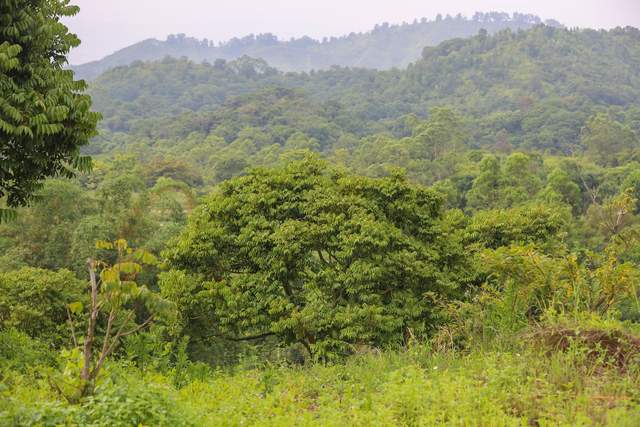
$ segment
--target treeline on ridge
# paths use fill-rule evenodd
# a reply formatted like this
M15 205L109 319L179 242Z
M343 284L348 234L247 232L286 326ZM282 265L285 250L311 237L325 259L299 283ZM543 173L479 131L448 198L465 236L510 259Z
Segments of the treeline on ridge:
M246 56L262 59L282 71L305 71L327 69L335 66L362 67L376 69L389 69L395 67L404 67L419 58L423 46L433 46L447 39L474 36L481 28L493 33L508 28L513 30L526 29L542 23L541 18L529 14L494 12L476 12L471 19L459 14L455 17L438 15L433 21L424 18L399 25L384 23L365 33L353 33L340 37L326 37L321 40L315 40L307 36L282 41L270 33L245 36L216 44L208 39L199 40L182 34L169 35L165 41L151 39L140 42L120 50L100 60L72 67L78 77L91 80L110 68L131 64L136 61L153 61L169 56L175 58L185 57L196 62L208 61L213 64L217 59L231 60ZM546 25L561 27L560 23L553 20L545 20Z

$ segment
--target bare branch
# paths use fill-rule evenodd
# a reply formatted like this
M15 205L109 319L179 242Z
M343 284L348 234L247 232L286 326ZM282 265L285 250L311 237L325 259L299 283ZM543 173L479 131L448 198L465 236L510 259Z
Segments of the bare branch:
M586 191L587 191L591 198L592 204L598 205L598 202L597 200L599 191L599 187L595 188L592 188L587 184L582 172L579 172L579 176L584 187Z
M90 379L96 379L105 361L108 356L113 350L117 344L122 331L127 323L130 321L134 313L130 311L127 317L122 324L116 333L115 337L114 337L109 344L110 328L108 328L109 332L105 337L103 343L103 348L97 363L93 369L90 374ZM111 322L114 320L110 318Z
M275 333L271 332L267 332L265 333L264 333L252 336L242 337L236 338L238 337L230 337L222 335L211 335L211 337L219 338L230 341L235 342L249 341L262 339L271 336L275 335Z
M148 318L144 322L133 329L129 331L120 334L119 337L124 337L139 331L149 325L153 319L153 315Z
M75 327L74 327L70 311L68 307L69 306L65 306L69 325L72 339L75 348L76 347L78 346L78 343L75 331Z
M109 346L109 344L113 322L116 316L116 312L115 307L113 307L110 313L108 318L107 327L103 341L103 344L100 358L103 358L103 356L107 350Z

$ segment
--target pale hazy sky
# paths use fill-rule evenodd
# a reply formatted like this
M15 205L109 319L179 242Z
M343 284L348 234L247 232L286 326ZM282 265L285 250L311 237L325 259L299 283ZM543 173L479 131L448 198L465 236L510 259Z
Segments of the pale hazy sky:
M400 23L423 17L431 19L438 13L454 15L458 13L470 16L476 11L495 11L531 13L546 19L553 18L570 27L608 28L629 25L640 28L640 0L229 0L71 0L81 8L80 14L65 21L71 30L80 36L83 44L71 53L70 62L76 64L100 58L128 45L147 38L164 39L168 34L181 33L218 42L237 36L270 32L281 38L298 37L304 35L319 38L369 30L378 22Z

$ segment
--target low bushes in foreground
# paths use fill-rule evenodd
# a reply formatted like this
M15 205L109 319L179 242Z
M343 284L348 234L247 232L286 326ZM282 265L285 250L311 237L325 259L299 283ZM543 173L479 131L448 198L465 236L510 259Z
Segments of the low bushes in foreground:
M105 374L97 385L97 394L75 405L70 405L52 391L45 376L34 373L12 373L3 369L0 393L0 424L11 426L33 425L158 426L194 425L201 426L267 425L276 426L303 425L430 425L476 426L577 425L635 426L640 416L640 368L636 355L631 355L622 368L616 356L595 343L595 326L591 325L585 340L577 339L579 328L566 325L524 333L521 343L508 350L481 350L479 346L473 351L434 350L427 344L416 344L403 351L352 356L343 363L295 367L283 365L268 365L258 368L211 372L204 376L195 369L182 371L180 383L176 387L175 370L140 369L125 359L107 366ZM616 336L614 327L603 326L599 336ZM627 331L624 336L629 343L637 339L637 331ZM551 341L561 333L564 345L558 346Z

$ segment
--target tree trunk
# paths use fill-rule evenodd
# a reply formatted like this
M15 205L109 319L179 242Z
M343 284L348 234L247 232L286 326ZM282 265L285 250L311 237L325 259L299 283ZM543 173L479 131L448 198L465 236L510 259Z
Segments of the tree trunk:
M98 314L99 313L98 302L98 285L95 272L95 261L92 259L88 259L87 264L90 278L91 294L91 309L89 323L87 328L87 332L83 347L84 358L84 362L81 373L82 386L81 387L81 397L91 393L93 387L90 368L93 354L93 345L95 337L95 332Z

